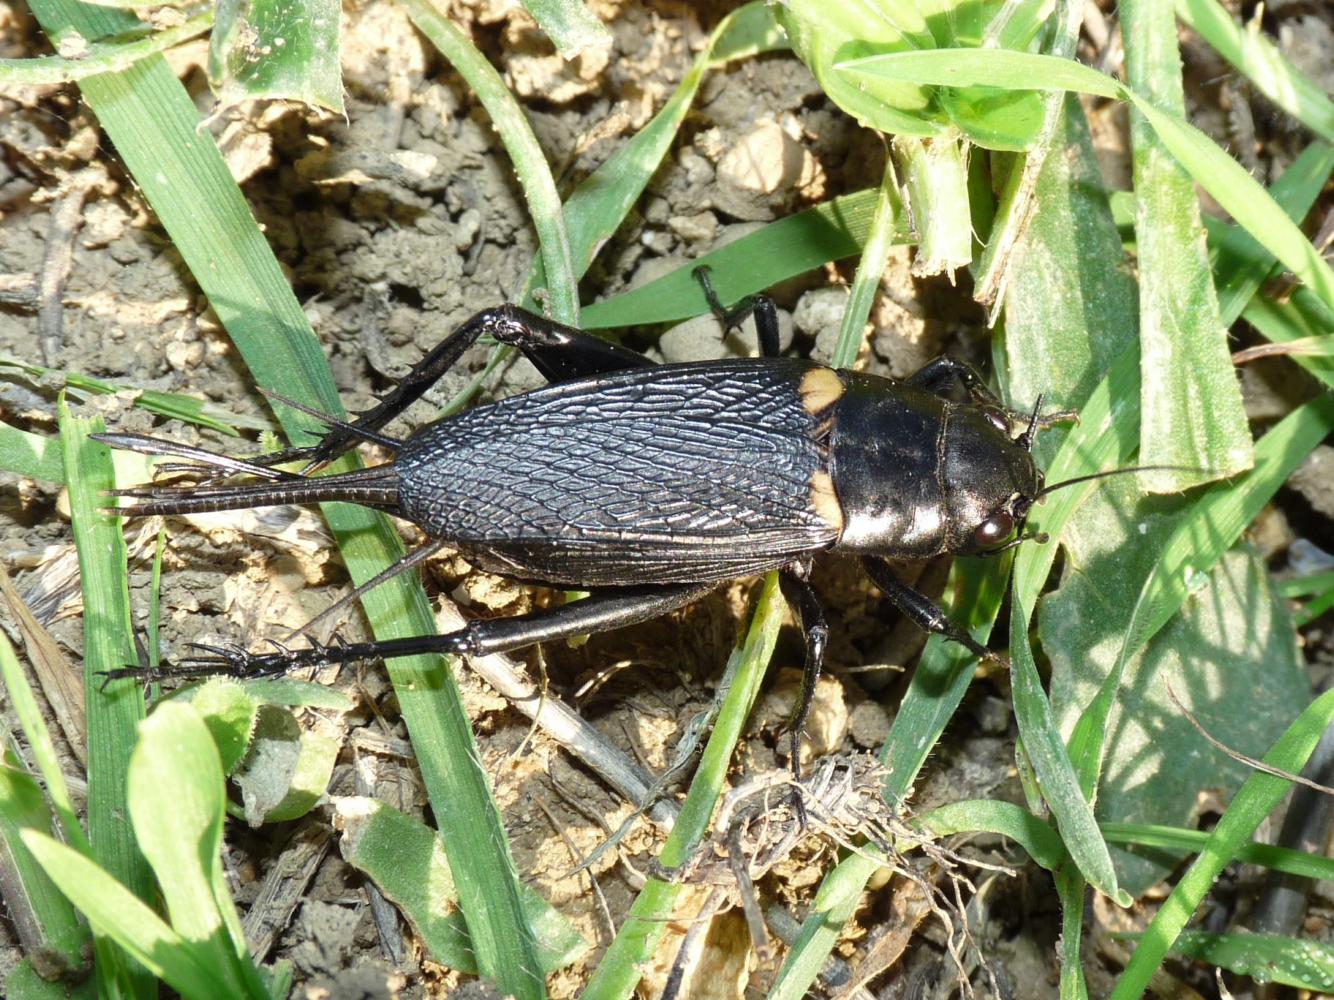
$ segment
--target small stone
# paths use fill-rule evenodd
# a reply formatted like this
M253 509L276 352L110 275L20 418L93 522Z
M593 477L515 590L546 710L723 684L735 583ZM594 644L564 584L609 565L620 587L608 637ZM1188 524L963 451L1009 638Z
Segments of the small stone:
M668 225L679 237L689 242L704 242L711 241L718 235L719 225L716 215L711 211L706 210L692 215L679 215L671 217L668 221Z
M798 189L810 186L819 168L809 151L772 119L757 123L741 140L723 152L717 168L717 191L715 197L717 207L737 218L751 220L773 219Z

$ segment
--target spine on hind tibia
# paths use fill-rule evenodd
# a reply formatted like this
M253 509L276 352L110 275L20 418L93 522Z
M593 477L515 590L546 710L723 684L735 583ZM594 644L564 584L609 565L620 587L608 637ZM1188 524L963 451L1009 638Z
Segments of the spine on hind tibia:
M396 508L398 499L397 473L391 464L373 468L331 475L263 483L193 487L167 486L127 492L136 500L132 505L120 508L117 512L125 516L134 516L199 513L291 504L307 504L331 501L347 502L383 508Z

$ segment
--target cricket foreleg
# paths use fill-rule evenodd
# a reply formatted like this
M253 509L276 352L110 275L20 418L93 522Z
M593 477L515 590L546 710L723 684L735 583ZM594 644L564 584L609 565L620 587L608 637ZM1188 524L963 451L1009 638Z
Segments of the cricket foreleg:
M805 636L806 652L801 689L789 723L791 744L791 766L794 776L800 781L800 743L805 724L810 715L818 681L822 668L829 632L823 611L804 571L788 568L780 572L780 585L785 598L797 617Z
M334 642L294 650L279 646L273 652L253 653L238 647L195 646L202 654L154 669L135 667L106 672L107 682L131 676L145 681L216 675L246 678L279 676L297 668L387 659L424 653L451 653L477 656L510 651L538 643L605 631L655 618L690 603L707 593L714 585L686 585L634 588L598 592L583 600L513 618L474 620L456 632L355 643Z
M781 354L780 331L776 306L770 297L762 294L746 298L729 309L723 306L712 284L710 267L701 264L692 271L692 275L700 284L710 309L724 329L725 333L738 327L749 315L754 314L758 341L761 354L765 357L777 357Z
M925 632L939 635L964 646L980 658L995 661L1002 661L1001 657L978 642L969 634L950 619L945 612L921 593L899 581L888 564L881 559L865 558L862 563L873 582L895 606Z

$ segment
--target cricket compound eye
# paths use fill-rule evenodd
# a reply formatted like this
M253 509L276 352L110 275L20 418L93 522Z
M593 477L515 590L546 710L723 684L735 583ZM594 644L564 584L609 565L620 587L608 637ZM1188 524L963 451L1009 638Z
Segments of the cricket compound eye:
M1014 530L1014 519L1008 512L1001 511L993 515L983 522L975 529L973 539L978 548L984 550L995 546L1005 541Z

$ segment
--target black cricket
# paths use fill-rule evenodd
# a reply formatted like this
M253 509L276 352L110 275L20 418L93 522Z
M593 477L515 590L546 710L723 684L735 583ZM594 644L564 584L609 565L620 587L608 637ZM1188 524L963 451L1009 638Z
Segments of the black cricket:
M203 653L154 670L127 667L108 677L160 678L220 674L247 677L279 675L294 668L433 652L484 655L638 623L691 603L724 580L779 569L782 590L806 635L804 686L791 725L794 757L820 671L829 628L807 578L813 556L826 551L856 554L885 596L920 627L960 643L982 658L993 656L930 601L898 580L886 560L993 553L1019 543L1030 508L1047 489L1030 453L1037 427L1051 420L1007 410L970 366L942 356L902 382L779 356L777 316L772 301L760 295L727 312L722 308L702 268L697 271L713 311L729 329L754 312L763 358L659 365L623 347L508 305L479 312L443 340L379 404L350 423L333 422L318 444L243 461L139 435L100 434L112 446L203 463L169 469L211 473L201 483L160 483L117 492L138 501L117 513L138 517L336 500L362 504L413 522L433 541L361 588L359 594L448 543L476 565L525 581L593 592L584 600L508 619L475 620L453 633L250 653L238 647L197 647ZM380 433L484 335L523 351L550 385L433 422L400 441ZM393 449L393 461L368 469L322 477L309 472L369 439ZM274 467L296 459L308 462L301 474Z

